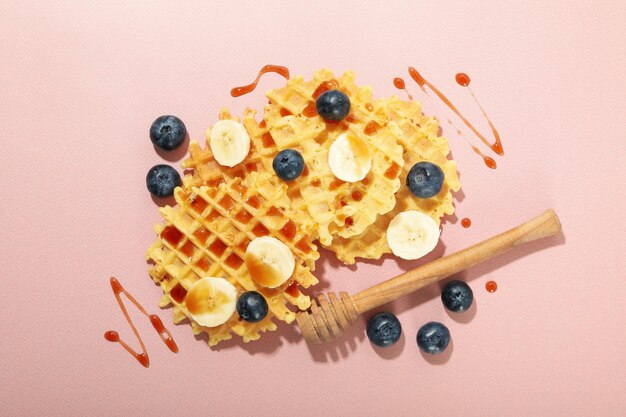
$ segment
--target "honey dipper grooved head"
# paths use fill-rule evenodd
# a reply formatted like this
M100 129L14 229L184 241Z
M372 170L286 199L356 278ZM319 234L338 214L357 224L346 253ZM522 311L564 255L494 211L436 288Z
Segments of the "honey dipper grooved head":
M328 293L328 300L325 295L321 294L312 302L310 310L299 312L296 317L296 320L306 341L312 344L319 344L330 341L339 337L345 333L348 329L358 318L358 313L350 296L345 292L340 292L338 297L335 293Z

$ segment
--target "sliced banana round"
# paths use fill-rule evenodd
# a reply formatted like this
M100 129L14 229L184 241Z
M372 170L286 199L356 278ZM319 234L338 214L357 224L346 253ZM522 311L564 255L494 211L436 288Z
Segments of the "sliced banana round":
M189 290L185 299L186 306L189 311L192 318L199 324L206 327L215 327L227 322L236 310L237 292L235 286L223 278L215 277L204 277L194 283Z
M267 236L254 239L250 242L246 250L245 261L251 276L259 285L269 288L275 288L279 286L289 279L293 273L295 268L295 261L294 256L288 247L278 239Z
M221 165L229 167L233 167L243 161L248 154L250 149L250 138L247 131L243 125L235 121L226 119L227 120L221 120L214 124L210 131L210 136L209 145L216 161Z
M369 146L365 141L351 133L343 133L334 140L329 149L328 162L332 173L339 179L348 182L354 182L362 180L367 175L371 168L372 156Z
M418 211L406 211L398 214L391 220L387 229L387 242L394 255L404 259L411 260L418 259L432 251L437 244L440 236L440 230L437 224L430 216Z

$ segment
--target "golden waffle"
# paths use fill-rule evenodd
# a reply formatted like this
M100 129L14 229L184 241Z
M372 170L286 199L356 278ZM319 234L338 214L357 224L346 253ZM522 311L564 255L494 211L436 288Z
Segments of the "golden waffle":
M395 124L401 131L400 142L405 150L404 157L404 164L400 178L402 182L402 186L396 194L396 204L392 211L378 217L375 223L362 234L348 239L342 238L334 240L331 245L324 245L334 251L339 259L348 264L355 264L355 257L371 259L377 259L386 253L391 253L386 237L386 230L389 223L398 213L409 210L418 210L430 216L439 224L441 216L453 214L454 210L452 191L459 191L461 185L458 176L455 162L446 158L449 153L448 141L444 138L438 135L439 125L437 119L422 114L420 104L414 101L406 102L395 97L385 100L386 113L389 118L389 123ZM419 199L412 194L405 184L407 175L412 166L419 161L429 161L438 165L442 168L445 176L444 183L441 191L438 195L428 199Z
M243 122L250 135L255 150L250 157L252 161L259 161L270 172L273 158L279 151L287 148L297 150L303 155L306 167L301 177L286 183L293 207L307 210L309 215L318 225L319 239L322 244L330 244L335 236L347 238L359 234L375 221L377 215L386 213L395 206L394 194L400 186L399 175L403 163L402 148L398 143L400 132L394 126L385 123L384 109L379 102L372 102L371 88L355 86L353 72L346 72L337 80L329 70L321 70L315 73L312 80L306 81L300 76L288 81L285 87L269 91L266 95L271 103L265 108L263 121L257 123L254 110L246 110ZM367 176L361 181L350 183L339 180L332 174L328 161L328 153L330 146L339 135L348 131L368 143L372 153L372 167ZM339 89L350 97L351 105L350 114L340 123L327 123L315 112L315 99L327 89Z
M189 157L180 165L185 169L193 171L189 175L185 175L183 179L183 186L186 188L197 186L207 185L214 186L225 180L229 182L237 178L244 179L250 172L264 171L264 166L261 162L262 156L255 149L252 142L250 152L244 161L231 168L220 165L215 159L209 145L210 131L209 127L205 132L205 146L203 149L197 141L191 141L189 145ZM219 120L232 120L240 122L238 118L232 116L227 109L221 109L219 116Z
M294 212L275 205L286 201L284 185L279 179L265 174L252 173L244 180L235 177L229 184L222 182L213 187L208 186L185 188L178 187L175 191L176 207L165 206L160 211L165 220L164 224L155 227L159 238L148 250L147 257L153 264L149 275L159 284L165 293L160 302L161 307L173 305L175 324L189 317L194 335L206 331L210 346L231 338L233 333L242 336L244 342L258 339L261 332L277 329L272 316L289 323L295 319L295 313L288 308L288 303L304 310L310 306L310 299L299 290L298 286L307 288L318 282L306 265L306 260L314 260L320 257L316 247L312 242L315 231L300 224L296 225ZM236 313L224 324L209 329L194 322L185 304L185 295L192 284L204 276L224 277L241 292L253 290L261 293L267 300L269 308L268 316L258 323L242 322ZM266 235L275 237L287 245L296 258L296 267L292 276L286 283L275 289L264 288L257 285L248 272L244 259L247 245L254 238Z

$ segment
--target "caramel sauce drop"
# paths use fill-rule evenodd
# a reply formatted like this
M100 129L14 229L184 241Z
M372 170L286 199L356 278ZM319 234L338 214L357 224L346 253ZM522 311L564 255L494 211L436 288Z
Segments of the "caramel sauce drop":
M258 209L259 208L261 203L259 199L256 195L253 195L246 200L246 204L247 204L256 209Z
M244 261L237 255L237 254L233 253L225 260L225 264L231 268L236 270L237 269L241 266Z
M336 189L346 182L343 181L338 179L337 179L332 182L331 182L329 186L329 190L332 191Z
M308 238L309 237L305 236L296 243L295 246L297 248L304 253L308 253L312 250L311 249L308 242L307 241Z
M359 122L359 119L355 116L352 114L348 114L344 120L348 123L355 123Z
M174 226L166 226L161 233L161 238L168 242L173 246L177 246L183 236L182 232L181 232Z
M191 202L190 207L199 214L201 214L205 210L208 205L208 204L205 200L198 196Z
M285 224L280 230L281 234L287 238L287 239L292 240L294 239L297 233L297 228L295 224L292 220L288 220Z
M258 223L253 229L252 231L254 235L258 237L266 236L269 234L269 230L263 225L264 224Z
M316 101L318 97L325 92L332 89L336 89L340 86L339 85L338 81L333 79L334 80L330 80L324 81L316 88L312 96Z
M219 258L225 251L227 249L227 245L219 239L215 239L215 240L212 244L207 247L207 249L217 257Z
M266 213L269 216L280 216L282 213L279 209L274 206L273 206L269 208Z
M293 281L285 290L284 292L295 298L299 296L300 292L298 288L298 284L297 281Z
M375 121L369 121L364 128L364 133L367 135L372 135L377 132L380 128L381 126Z
M361 201L363 197L362 193L359 191L357 190L352 193L352 199L355 201Z
M393 164L386 170L384 174L387 178L392 179L396 179L401 168L397 163L393 162Z
M469 76L467 74L463 73L457 73L455 77L456 82L461 86L469 86L471 80Z
M262 135L262 143L264 148L267 148L275 145L275 143L272 136L271 136L270 132L267 132Z
M169 331L164 326L159 317L153 314L148 314L145 310L136 300L133 296L124 289L119 281L114 277L110 277L110 284L118 304L137 339L143 352L139 353L134 350L120 338L118 332L111 330L104 333L104 339L110 342L118 343L140 363L145 367L149 367L150 362L147 350L121 298L122 293L126 296L129 301L132 302L141 313L148 317L152 325L159 335L161 339L172 352L177 353L178 348Z
M393 79L393 83L396 88L400 90L404 90L410 100L414 100L412 96L408 91L406 87L405 81L401 78L397 77Z
M309 101L307 105L303 110L302 113L304 116L309 118L317 116L316 104L312 101Z
M208 271L210 266L209 262L205 257L201 258L196 262L196 265L204 271Z
M269 72L277 73L283 77L288 80L290 78L289 69L283 66L271 65L266 65L262 67L253 83L245 86L237 87L231 89L231 97L237 97L252 92L256 88L261 77L265 74Z

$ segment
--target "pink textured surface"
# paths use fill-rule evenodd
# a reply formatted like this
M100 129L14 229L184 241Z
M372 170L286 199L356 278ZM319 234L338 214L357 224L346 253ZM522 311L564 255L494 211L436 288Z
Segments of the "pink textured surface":
M622 414L626 408L626 319L624 167L626 119L625 38L626 2L515 2L475 1L409 1L370 5L363 1L265 2L148 2L94 2L40 1L37 7L4 1L0 6L0 34L3 62L0 66L0 113L2 121L0 250L3 265L1 313L0 400L3 415L265 415L466 415L584 416ZM246 106L261 107L264 90L283 83L275 74L264 78L258 92L235 100L229 96L230 87L250 82L261 65L277 63L308 76L319 67L356 70L359 83L372 85L377 96L395 94L391 79L399 74L430 113L442 114L407 78L406 67L413 64L485 129L485 124L466 91L454 84L454 74L461 69L472 77L472 87L503 136L506 154L497 171L488 170L455 133L444 125L462 176L464 196L442 234L446 253L457 250L552 207L561 215L566 239L556 238L519 251L465 273L476 294L476 308L468 317L453 318L441 307L438 285L384 307L398 314L405 332L401 342L388 350L372 349L360 323L349 337L333 345L310 348L288 326L254 344L227 343L215 352L192 336L189 325L171 326L171 311L157 309L160 290L147 278L144 251L154 238L152 227L158 220L157 208L145 189L144 176L151 165L164 162L147 139L148 126L157 115L170 112L184 119L192 138L199 138L223 105L238 113ZM171 354L137 312L131 309L150 352L152 367L145 369L101 335L111 328L136 345L109 288L108 276L115 274L150 312L157 312L172 331L181 353ZM326 289L357 291L412 265L388 259L381 265L360 263L354 270L338 266L332 256L324 256L317 269ZM452 353L436 360L423 358L413 341L418 327L431 319L448 325L454 339ZM489 278L498 281L499 291L488 295L483 286ZM462 229L460 219L467 216L474 220L471 229Z

